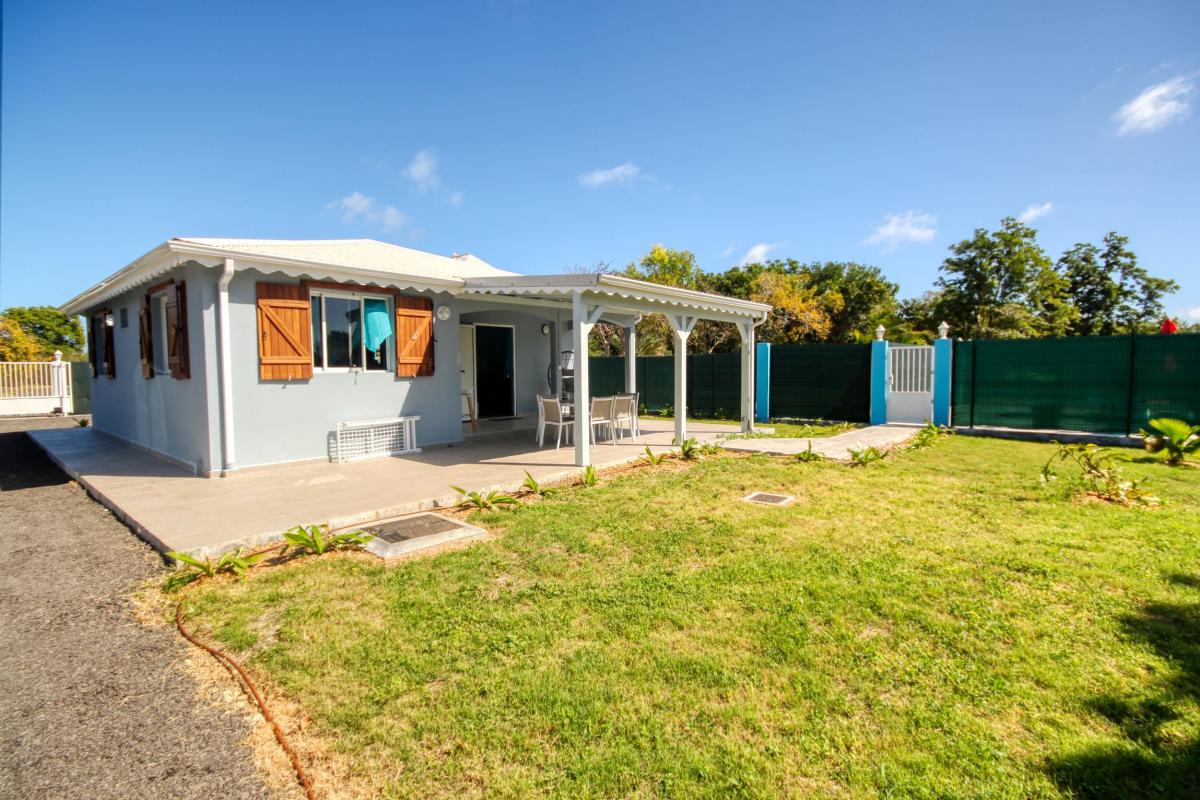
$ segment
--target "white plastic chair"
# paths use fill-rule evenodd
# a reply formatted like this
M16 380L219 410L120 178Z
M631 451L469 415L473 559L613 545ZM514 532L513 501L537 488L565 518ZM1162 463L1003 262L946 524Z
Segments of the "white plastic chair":
M592 444L596 443L601 428L607 426L612 434L612 442L614 446L617 444L614 425L614 410L616 397L594 397L591 402L590 429Z
M539 396L539 413L538 434L537 438L539 447L543 446L545 429L549 426L555 426L556 444L556 449L560 449L565 429L567 442L570 445L571 429L573 425L573 418L563 414L561 404L557 398Z
M628 429L631 438L636 440L639 434L637 408L638 410L638 398L637 393L617 395L614 402L613 426L614 440L619 437L622 428Z

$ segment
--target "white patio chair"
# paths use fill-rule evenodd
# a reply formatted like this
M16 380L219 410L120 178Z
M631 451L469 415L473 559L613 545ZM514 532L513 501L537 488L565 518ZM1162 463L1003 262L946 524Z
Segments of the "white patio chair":
M591 406L590 430L592 445L597 442L600 429L607 426L612 436L612 444L617 445L614 424L614 410L616 398L609 395L609 397L592 397Z
M631 394L620 394L615 397L613 428L614 440L620 436L620 431L624 428L628 429L631 438L636 440L639 434L638 428L637 403L637 393Z
M574 420L570 415L564 415L561 405L557 398L544 397L539 395L538 447L543 446L545 429L550 426L555 426L556 444L556 449L560 449L565 429L567 442L570 445L571 431Z

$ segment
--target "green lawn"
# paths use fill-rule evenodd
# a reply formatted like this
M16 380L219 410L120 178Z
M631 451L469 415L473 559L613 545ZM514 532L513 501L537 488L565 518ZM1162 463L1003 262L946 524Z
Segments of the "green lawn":
M808 423L788 422L772 420L766 423L759 423L759 427L771 429L771 433L756 433L753 438L811 438L832 436L862 427L859 423L831 422L824 421ZM732 426L736 435L742 437L735 432L740 430L740 421L734 420L688 417L688 423L714 424ZM671 418L652 415L641 415L642 419L662 420Z
M1164 501L1161 509L1130 509L1070 500L1036 481L1050 446L953 436L932 447L862 468L761 457L716 457L689 468L646 468L521 509L479 517L503 535L466 549L389 567L361 556L310 559L240 581L199 587L192 596L196 621L302 706L317 731L386 797L850 797L988 798L1199 797L1200 788L1200 472L1143 462L1129 466ZM746 505L737 499L754 490L794 493L798 503L782 509Z

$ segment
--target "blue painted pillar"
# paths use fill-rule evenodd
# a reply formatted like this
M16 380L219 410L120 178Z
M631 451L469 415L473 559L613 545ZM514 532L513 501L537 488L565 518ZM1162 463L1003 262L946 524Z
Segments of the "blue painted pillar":
M771 343L761 342L756 344L755 383L755 419L759 422L767 422L770 418L770 377Z
M888 342L882 339L878 339L872 342L871 349L870 415L870 424L875 425L885 424L887 420L887 403L889 390L888 371Z
M951 422L951 400L953 340L945 337L934 340L933 412L933 423L938 426L949 426Z

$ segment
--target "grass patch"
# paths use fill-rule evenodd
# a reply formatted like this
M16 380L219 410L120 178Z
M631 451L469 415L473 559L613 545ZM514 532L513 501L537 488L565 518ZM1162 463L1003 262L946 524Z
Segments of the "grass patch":
M686 468L642 468L514 510L475 516L504 535L465 549L391 566L363 556L311 559L241 581L203 585L191 594L196 620L300 706L333 748L386 797L930 797L1049 798L1195 796L1200 766L1200 473L1142 460L1125 467L1132 476L1148 475L1164 506L1146 510L1077 501L1037 483L1048 445L956 436L862 470L759 456L720 456ZM797 495L793 506L772 509L736 501L753 490Z
M736 429L729 438L816 438L832 436L863 427L859 423L818 421L807 422L774 420L760 424L765 427L772 428L774 432L768 433L759 431L753 434L743 434L736 432L741 421L709 418L688 418L688 423L728 425ZM661 420L665 417L654 415L641 415L641 419L654 420Z

